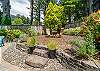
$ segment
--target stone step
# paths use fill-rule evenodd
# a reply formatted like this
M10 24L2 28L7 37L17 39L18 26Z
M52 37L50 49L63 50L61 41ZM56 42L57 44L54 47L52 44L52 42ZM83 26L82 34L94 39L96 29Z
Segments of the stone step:
M47 46L41 45L37 45L37 48L40 49L44 50L48 50Z
M25 44L21 43L17 43L16 48L17 49L24 52L27 52L28 48Z
M35 48L37 49L33 50L33 54L36 55L43 57L48 58L48 51L46 50Z
M48 56L48 48L47 50L46 46L38 45L35 49L34 51L33 49L33 54L36 55L41 56L47 58ZM26 44L21 43L17 43L16 48L17 49L21 51L21 52L25 52L28 53L28 47L24 45Z
M26 64L35 68L42 68L46 66L48 65L46 65L49 59L47 58L42 57L37 55L32 55L28 57L25 62Z

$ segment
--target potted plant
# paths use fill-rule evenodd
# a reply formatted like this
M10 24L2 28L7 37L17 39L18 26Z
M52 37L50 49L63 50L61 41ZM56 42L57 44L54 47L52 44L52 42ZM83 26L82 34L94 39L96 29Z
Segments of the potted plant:
M29 48L28 51L29 54L32 54L34 49L35 49L36 45L35 47L36 43L36 41L34 37L30 37L27 39L27 43L26 43Z
M49 53L48 51L48 57L52 59L56 57L56 51L58 48L58 43L57 42L53 40L49 40L47 44L48 49Z

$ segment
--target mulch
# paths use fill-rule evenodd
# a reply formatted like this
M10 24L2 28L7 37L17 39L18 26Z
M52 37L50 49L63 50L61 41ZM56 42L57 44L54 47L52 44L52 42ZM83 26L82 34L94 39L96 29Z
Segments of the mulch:
M67 48L71 48L71 45L67 43L69 42L69 41L77 39L83 39L79 36L72 36L66 35L62 35L61 38L48 37L44 36L46 35L40 35L42 36L37 36L37 40L39 45L46 45L49 40L50 39L55 40L60 46L62 48L66 49Z

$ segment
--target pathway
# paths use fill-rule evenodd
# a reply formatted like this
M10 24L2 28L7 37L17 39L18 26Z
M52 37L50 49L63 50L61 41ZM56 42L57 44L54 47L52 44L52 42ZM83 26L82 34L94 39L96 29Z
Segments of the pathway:
M26 71L26 70L18 67L10 64L10 63L7 62L2 59L2 54L9 46L7 45L11 45L9 43L5 43L5 46L0 48L0 71Z

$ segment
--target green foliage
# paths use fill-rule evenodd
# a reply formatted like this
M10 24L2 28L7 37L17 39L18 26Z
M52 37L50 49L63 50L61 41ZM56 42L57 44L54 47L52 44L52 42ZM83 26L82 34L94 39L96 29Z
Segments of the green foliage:
M0 24L3 22L1 21L2 19L2 12L0 10Z
M84 40L77 40L79 39L70 41L70 44L74 45L78 47L82 47L84 44L85 43Z
M0 29L0 36L6 36L7 34L7 30L5 29Z
M36 39L34 37L30 37L27 39L27 43L26 44L31 47L34 47L36 44Z
M15 36L12 30L7 30L7 35L6 36L7 40L12 41L13 41L14 38L15 40Z
M12 23L16 18L19 19L20 18L21 19L23 24L29 24L29 20L30 21L28 17L26 17L23 15L18 14L13 18L12 19ZM15 24L14 23L14 25L15 25Z
M13 22L11 23L14 25L22 25L23 23L22 19L20 18L15 18Z
M82 27L82 31L84 35L84 41L86 41L82 44L81 45L78 51L78 55L82 57L87 57L95 55L96 52L95 45L96 42L95 41L96 36L98 35L95 35L99 32L97 28L100 28L96 26L99 25L100 25L100 13L94 13L84 19L84 21ZM80 46L80 43L79 44Z
M45 23L45 24L49 29L56 30L59 28L61 28L63 20L63 11L64 7L63 6L59 6L50 2L46 11L45 20L44 19Z
M29 21L28 18L27 18L24 16L20 16L20 20L21 19L23 24L28 24Z
M87 16L84 22L82 27L82 31L84 35L84 38L87 43L87 46L94 47L95 47L96 39L96 38L99 34L99 31L98 31L100 24L100 13L95 13L91 14L88 18Z
M9 41L13 41L14 40L12 39L19 38L20 35L25 34L23 32L17 29L11 30L4 29L0 29L0 36L5 36Z
M82 17L87 16L87 12L85 10L87 7L88 6L86 0L79 0L76 4L75 2L76 7L75 8L75 13L74 11L75 16L74 20L77 21L78 20L82 20Z
M3 16L1 22L2 20L2 25L11 25L11 19L7 16Z
M78 50L77 52L79 57L91 57L96 54L96 50L95 47L91 46L92 45L88 46L87 47L87 42L82 45L81 46Z
M83 58L87 58L91 57L96 54L96 50L95 47L91 46L92 45L87 46L88 44L86 41L82 40L74 40L69 42L71 43L71 44L76 46L80 48L77 49L77 53L76 51L78 57Z
M16 30L12 30L12 31L16 38L19 38L20 35L25 34L23 32L18 29L14 29Z
M77 28L73 28L65 29L63 33L65 35L80 35L81 28L79 27L75 27Z
M54 50L58 49L58 43L57 42L53 40L49 40L47 44L48 49L50 50Z
M76 6L78 6L76 4L80 1L78 0L61 0L62 4L64 7L64 14L66 18L67 21L67 17L69 22L70 24L71 22L71 17L75 15Z
M29 36L36 36L37 34L37 33L34 28L31 27L27 29L26 32Z

